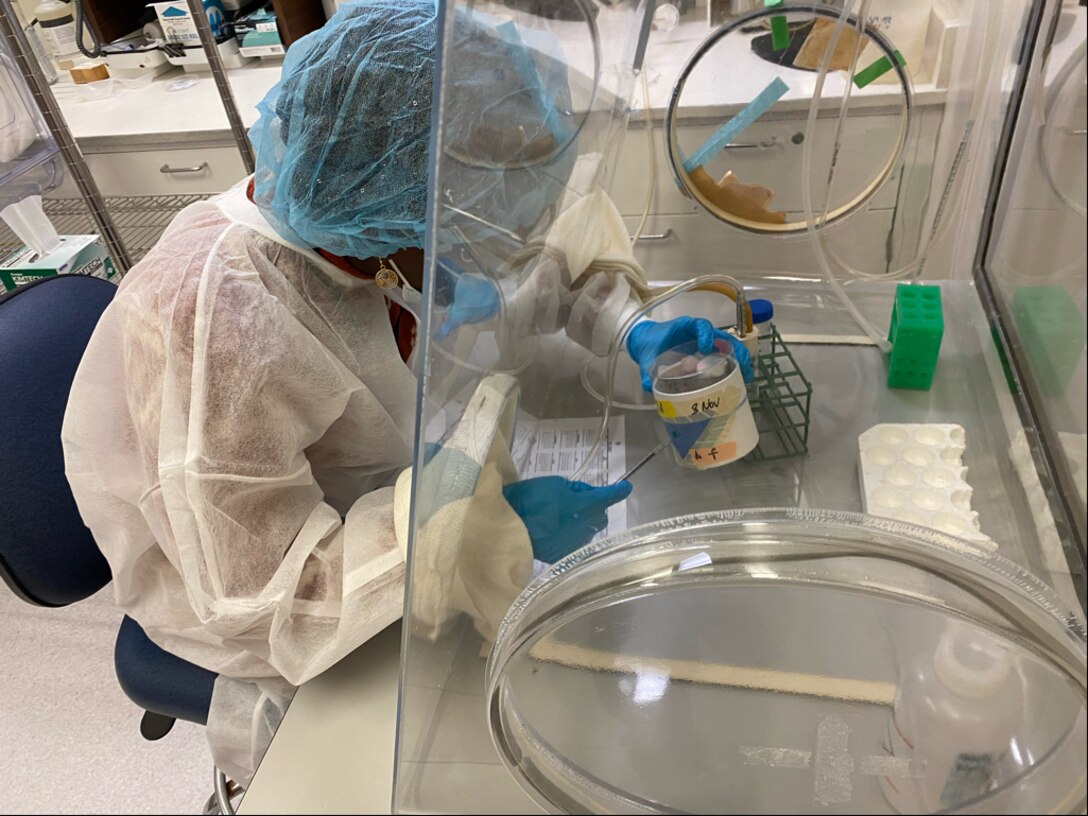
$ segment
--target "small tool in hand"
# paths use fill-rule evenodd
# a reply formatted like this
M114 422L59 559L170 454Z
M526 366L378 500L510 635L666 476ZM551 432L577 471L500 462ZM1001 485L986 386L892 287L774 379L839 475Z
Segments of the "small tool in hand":
M619 481L628 480L632 476L657 454L670 444L670 440L666 439L632 467L623 475Z

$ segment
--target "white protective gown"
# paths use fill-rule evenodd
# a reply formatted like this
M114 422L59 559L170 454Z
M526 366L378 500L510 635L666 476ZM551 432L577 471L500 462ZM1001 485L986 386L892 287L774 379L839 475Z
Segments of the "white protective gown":
M220 197L190 206L178 216L152 251L125 277L89 343L72 388L63 431L67 473L80 511L111 567L116 601L162 648L219 674L207 730L217 765L240 783L248 781L282 714L291 688L319 674L402 615L405 564L393 516L396 477L410 464L417 382L395 347L383 290L278 237L245 195L245 181ZM566 295L570 317L587 312L585 303L611 303L613 327L629 312L630 292L622 274L608 274ZM554 263L527 286L556 287ZM604 214L614 228L619 216L608 202Z

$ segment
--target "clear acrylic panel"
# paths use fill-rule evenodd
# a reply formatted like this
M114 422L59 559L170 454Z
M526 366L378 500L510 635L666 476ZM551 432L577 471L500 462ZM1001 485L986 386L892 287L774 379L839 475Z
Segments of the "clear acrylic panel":
M410 526L409 571L394 802L398 812L918 812L1082 807L1083 745L1060 728L1031 733L1012 725L989 740L975 719L951 757L911 755L880 743L891 716L957 686L957 672L897 674L896 665L934 666L939 649L1027 672L1069 727L1083 727L1083 563L1050 482L1023 441L1040 435L1008 377L990 312L972 277L1006 122L1019 96L1021 54L1059 10L1030 0L849 1L830 4L620 0L451 0L443 6L422 354L419 431ZM750 352L753 378L727 366L681 395L648 389L624 344L633 325L704 317ZM701 659L750 673L796 673L884 683L888 705L815 710L812 695L779 690L758 698L759 717L738 716L744 700L689 668ZM817 545L773 510L726 534L690 515L775 507L854 514L849 549L839 559L806 558L786 590L768 583L768 543ZM987 616L962 644L949 620L973 614L940 594L919 591L959 547L972 554L979 586L1004 586L1006 563L1040 592L993 600L1007 618ZM839 748L838 795L819 795L818 729L827 717L864 720L865 748ZM693 540L699 601L675 601L676 555ZM876 770L914 780L928 761L944 769L911 796L897 801ZM1066 783L1070 798L1044 803L1017 774ZM535 661L531 639L562 640L580 659ZM776 772L754 773L743 748L783 748ZM860 555L881 536L877 516L903 526L876 562ZM755 645L744 633L783 638L805 641L804 654ZM631 568L594 573L595 557L626 551ZM701 724L728 720L740 731L713 745ZM993 705L1015 691L1002 679L971 699ZM925 726L950 729L961 709L944 707ZM716 772L746 793L731 797L707 780ZM1044 629L1067 645L1064 659L1044 647ZM532 594L568 599L570 604L526 605ZM652 538L664 560L634 558ZM775 607L784 610L778 630L760 623ZM1003 759L1030 742L1031 759ZM693 354L688 364L697 376L707 359ZM605 491L571 490L571 479Z
M7 43L0 43L0 206L5 206L33 195L41 195L57 187L63 179L63 169L57 148L26 83L9 51Z
M1012 147L1010 168L1002 187L992 236L983 271L996 293L1019 364L1020 384L1044 420L1041 429L1054 471L1082 549L1086 538L1086 439L1086 326L1088 278L1085 249L1088 182L1088 98L1086 94L1088 32L1088 9L1075 2L1065 2L1041 35L1043 41L1032 61ZM1026 450L1032 440L1024 439L1020 445Z

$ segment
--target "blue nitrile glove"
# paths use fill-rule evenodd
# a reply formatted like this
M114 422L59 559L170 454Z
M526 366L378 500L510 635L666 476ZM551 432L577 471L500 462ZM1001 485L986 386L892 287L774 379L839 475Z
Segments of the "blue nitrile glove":
M525 524L530 536L533 554L536 559L548 563L554 563L588 543L596 534L607 527L607 507L628 497L632 488L630 482L624 481L601 487L595 487L583 482L571 481L559 476L545 476L509 484L503 488L503 495Z
M737 338L727 332L715 328L709 320L702 318L678 317L666 322L644 321L637 324L628 333L626 345L630 357L639 367L643 389L648 392L652 390L652 382L649 370L656 357L667 350L687 342L696 341L700 352L706 354L712 352L716 339L725 339L732 345L735 358L740 368L745 382L750 382L753 377L749 352Z
M429 464L436 454L442 450L442 446L440 443L430 442L426 442L424 445L423 465Z
M452 302L447 310L445 322L438 327L435 333L435 338L444 339L461 326L483 322L496 314L499 310L500 302L498 290L494 282L484 276L466 273L447 264L444 271L456 277Z

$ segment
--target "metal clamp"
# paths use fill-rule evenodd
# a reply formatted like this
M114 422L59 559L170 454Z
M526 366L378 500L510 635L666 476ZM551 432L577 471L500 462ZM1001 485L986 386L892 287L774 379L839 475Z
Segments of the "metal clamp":
M210 168L208 162L205 161L196 166L172 168L168 163L161 166L159 172L163 174L187 174L200 173Z

